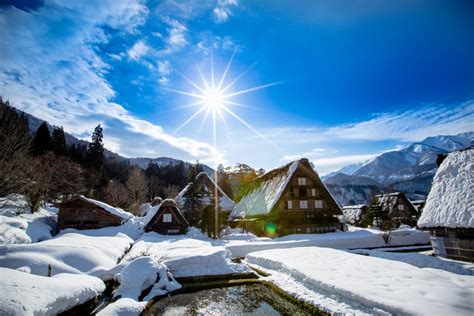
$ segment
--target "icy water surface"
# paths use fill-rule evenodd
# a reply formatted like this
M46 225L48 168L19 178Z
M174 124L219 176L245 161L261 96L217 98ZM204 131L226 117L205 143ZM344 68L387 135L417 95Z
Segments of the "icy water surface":
M182 294L166 298L159 301L151 307L149 314L158 315L259 315L309 315L308 313L292 303L278 295L268 288L260 284L252 285L239 286L206 290L188 294Z

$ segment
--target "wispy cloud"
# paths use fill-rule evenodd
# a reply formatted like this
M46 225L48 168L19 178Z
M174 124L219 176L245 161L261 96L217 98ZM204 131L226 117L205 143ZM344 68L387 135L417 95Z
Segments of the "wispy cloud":
M146 45L144 41L142 40L138 40L127 52L128 57L133 60L138 60L147 53L150 49L150 47Z
M217 5L213 10L213 14L214 18L217 23L223 23L227 21L230 17L232 14L232 8L237 6L238 5L237 0L219 0L217 1Z
M296 160L302 157L305 157L311 159L315 159L322 156L323 155L329 155L337 152L337 150L328 148L313 148L312 150L304 153L298 154L286 155L281 159L284 161L291 161Z
M141 1L125 0L109 0L96 2L72 2L64 5L57 2L47 2L34 12L27 12L11 7L0 9L0 60L0 94L11 101L13 105L57 125L63 125L67 131L81 138L88 138L95 125L102 123L105 127L105 144L127 156L148 155L156 156L164 153L187 160L199 159L206 162L222 160L221 154L211 145L183 137L176 137L169 134L159 126L136 117L121 105L112 101L116 94L114 89L104 77L110 66L104 62L97 52L98 46L108 42L108 36L103 26L135 34L139 26L144 23L149 11ZM179 34L186 29L173 22L170 31L169 43L178 46L184 43ZM137 41L127 55L134 60L142 58L147 51L145 42ZM165 63L156 67L165 73L170 70ZM62 32L51 32L59 28Z

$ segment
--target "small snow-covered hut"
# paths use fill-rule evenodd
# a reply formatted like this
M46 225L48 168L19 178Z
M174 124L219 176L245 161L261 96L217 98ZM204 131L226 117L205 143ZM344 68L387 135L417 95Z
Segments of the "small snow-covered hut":
M395 192L381 195L376 195L379 205L381 205L384 212L386 212L389 217L393 222L394 228L399 226L403 224L411 226L416 226L417 210L403 192Z
M342 218L342 222L353 225L355 225L359 224L362 219L362 217L367 211L367 205L363 204L359 204L361 205L353 205L343 206L342 210L343 214Z
M441 164L437 171L423 211L418 221L418 225L421 229L429 230L434 251L437 255L453 259L474 262L474 148L472 148L451 153L447 157Z
M83 229L95 229L110 226L118 226L134 216L132 214L121 209L109 205L103 202L81 196L79 196L59 204L59 208L57 229L60 230L68 228Z
M341 208L327 189L314 169L306 158L302 158L279 168L269 171L255 179L250 190L235 206L230 215L231 222L233 226L241 225L257 235L278 236L297 233L319 233L332 232L342 227L338 217L343 214Z
M154 207L149 211L144 220L145 232L154 231L160 234L185 234L189 225L186 219L180 211L176 203L173 199L166 199L159 205Z

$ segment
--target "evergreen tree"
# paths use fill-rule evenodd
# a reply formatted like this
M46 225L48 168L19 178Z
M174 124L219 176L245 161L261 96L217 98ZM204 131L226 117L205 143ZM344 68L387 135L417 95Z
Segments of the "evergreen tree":
M92 141L88 147L87 156L86 160L88 167L97 170L102 170L105 163L104 151L103 138L103 129L100 124L94 129L92 136Z
M64 132L63 127L58 127L53 130L52 135L52 146L54 151L56 155L60 156L64 156L66 153L66 141Z
M32 145L32 153L37 156L42 155L49 151L51 151L53 148L51 137L47 123L44 121L38 128L33 138Z
M375 226L373 227L383 228L388 218L387 214L383 210L382 206L376 196L373 196L373 197L368 207L368 211L364 215L362 219L361 224L366 227L370 227Z
M189 216L188 221L189 219L190 224L194 226L198 225L201 219L202 203L203 192L200 184L198 181L197 176L200 172L199 173L200 168L196 165L191 165L189 169L188 178L189 184L186 193L184 194L185 200L184 208Z

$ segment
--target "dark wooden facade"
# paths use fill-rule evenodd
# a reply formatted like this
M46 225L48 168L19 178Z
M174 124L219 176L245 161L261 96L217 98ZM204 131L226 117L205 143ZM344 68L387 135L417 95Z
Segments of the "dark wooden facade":
M431 236L431 241L435 254L451 259L472 262L474 262L474 228L452 228L439 227L435 228L428 228Z
M118 226L123 223L124 219L107 211L103 208L90 202L82 197L77 197L59 204L59 208L57 229L60 230L68 228L81 229L94 229L112 226Z
M376 197L384 212L386 212L393 224L393 228L397 228L402 224L408 225L412 227L416 225L418 212L417 210L402 191L393 193L378 195Z
M239 223L245 223L246 229L258 235L277 236L292 234L333 232L342 227L338 217L343 214L340 207L331 195L307 159L301 159L298 163L297 169L294 171L270 212L264 215L248 216L245 221L238 219L235 220L234 227ZM259 185L264 185L266 181L284 172L288 172L290 165L268 172L256 180L260 182Z
M153 231L165 235L182 234L186 233L189 225L186 219L180 211L177 206L175 201L171 199L165 199L161 204L154 216L150 220L145 227L145 232Z

